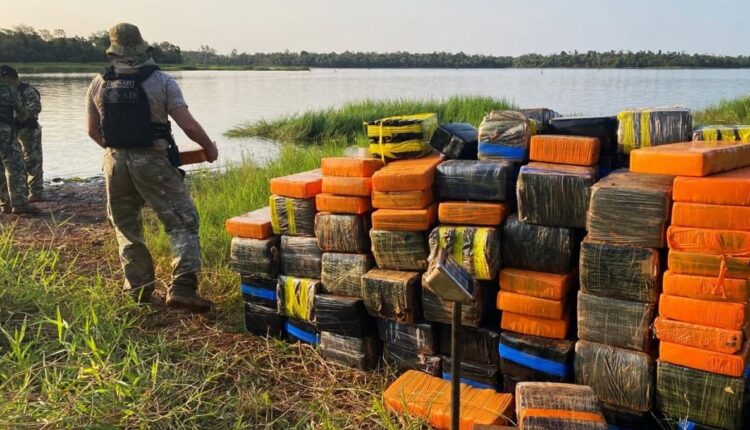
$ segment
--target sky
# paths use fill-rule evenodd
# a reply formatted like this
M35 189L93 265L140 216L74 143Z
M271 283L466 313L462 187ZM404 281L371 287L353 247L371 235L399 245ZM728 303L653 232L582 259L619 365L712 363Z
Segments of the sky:
M64 29L68 35L87 35L107 28L118 22L131 22L139 26L145 39L150 42L170 41L185 50L197 49L202 45L208 45L225 54L236 48L239 52L308 51L312 52L371 51L383 52L400 51L423 52L443 51L493 55L545 54L563 51L612 50L657 50L730 55L749 55L747 20L750 15L750 1L746 0L474 0L381 0L373 2L357 0L137 0L111 2L111 8L106 0L0 0L0 28L9 28L23 23L41 29Z

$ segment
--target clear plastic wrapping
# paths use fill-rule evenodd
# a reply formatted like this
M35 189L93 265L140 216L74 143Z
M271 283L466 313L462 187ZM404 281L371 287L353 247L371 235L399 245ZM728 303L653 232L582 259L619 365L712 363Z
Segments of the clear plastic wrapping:
M357 253L365 253L369 251L369 223L366 216L323 213L317 213L315 223L315 232L319 247L324 252Z
M441 374L441 367L442 361L440 356L434 356L423 354L409 348L404 348L399 345L388 343L384 343L383 348L383 359L388 365L399 371L408 370L412 369L421 371L430 375L437 376Z
M429 153L433 150L430 144L430 140L438 125L437 115L433 113L426 113L414 115L395 116L372 121L365 124L366 131L370 144L370 153L377 158L390 159L417 158Z
M253 334L261 336L267 336L281 337L284 332L284 326L286 319L284 315L279 313L276 309L266 307L259 304L246 302L244 305L245 309L245 324L247 331Z
M599 139L601 146L601 154L609 156L615 154L617 147L617 131L618 125L617 118L613 116L605 116L601 117L561 117L550 119L550 134L595 137Z
M377 326L380 338L383 342L406 349L410 349L419 354L431 356L438 355L438 328L435 324L427 322L411 324L401 324L391 320L377 319Z
M370 237L372 245L372 252L378 267L382 269L393 270L422 271L427 270L429 253L427 239L425 233L421 232L405 231L396 231L376 230L374 229L370 231Z
M511 215L506 220L503 226L502 237L502 256L503 266L549 273L563 274L568 273L574 269L577 263L579 248L579 241L574 229L549 227L527 223L520 221L516 215Z
M692 133L692 117L689 109L673 108L648 108L627 110L619 113L617 117L618 121L618 152L628 154L635 149L680 142L690 141Z
M733 378L678 366L659 361L657 365L657 385L656 408L667 415L725 429L734 430L743 429L743 415L745 407L744 401L747 382L745 378Z
M420 286L420 277L418 272L405 272L377 269L373 269L362 277L363 283L363 299L368 312L376 317L392 319L400 323L415 323L419 318L421 313Z
M500 334L499 330L482 327L476 327L462 326L459 347L462 361L488 365L497 365L499 362L499 344ZM440 327L440 350L442 354L450 356L452 343L451 340L451 325L442 324Z
M477 280L493 280L499 272L501 261L500 235L497 229L488 227L465 227L439 226L429 234L430 254L430 259L435 258L438 252L442 249L450 250L452 255L456 262L470 273Z
M528 108L526 109L520 109L519 112L523 113L530 119L536 122L536 132L541 133L548 133L551 126L551 121L556 118L560 117L560 113L548 108Z
M374 335L377 331L375 319L368 314L364 306L364 302L360 298L338 296L323 294L317 294L315 300L315 316L318 329L322 332L327 332L342 336L354 338L361 338Z
M652 342L650 328L654 320L656 308L655 304L618 300L610 298L601 297L579 292L578 297L578 337L583 340L640 351L649 352Z
M364 370L369 370L376 367L381 356L381 345L379 341L376 337L349 337L325 331L319 327L321 331L320 336L320 349L322 357L326 360L338 363L346 366Z
M449 160L440 164L437 168L435 183L438 198L443 201L448 200L498 201L502 202L508 200L514 189L513 172L513 164L507 161L495 160L478 161L474 160Z
M452 123L439 125L432 137L430 144L435 149L444 154L447 159L464 159L469 160L477 158L478 130L468 123Z
M300 342L309 344L315 346L319 345L320 337L317 327L313 323L296 319L288 316L284 326L284 330L287 340L291 342Z
M522 382L517 384L515 392L517 420L520 430L607 430L607 424L602 413L597 397L590 387L570 384L537 382Z
M318 245L318 241L313 237L304 237L282 236L281 241L281 252L282 270L285 275L301 278L320 279L321 275L321 269L322 253Z
M497 365L492 365L478 364L465 361L462 361L460 365L460 376L461 382L475 388L496 390L500 385L500 374ZM451 380L452 362L450 356L442 356L442 375L444 380Z
M479 128L479 141L478 158L483 160L490 159L502 159L521 162L527 160L530 137L536 132L536 122L529 119L527 115L519 111L504 110L500 111L492 111L485 116Z
M230 267L235 271L243 275L250 275L258 278L269 279L273 279L278 275L280 255L279 248L279 239L276 237L262 240L236 237L232 239L230 251Z
M315 296L320 288L320 281L309 279L280 276L278 280L277 290L278 306L278 311L289 317L308 322L314 322L314 304Z
M636 247L593 241L588 238L581 243L580 262L580 287L583 292L599 296L625 300L653 303L657 302L660 289L660 263L659 252L653 248Z
M559 340L507 332L501 334L499 347L500 365L502 373L520 381L557 382L567 382L573 379L572 361L575 342L570 340Z
M276 310L277 308L277 279L269 280L258 279L245 276L241 277L240 292L246 302L249 302Z
M435 322L448 324L452 323L453 302L446 301L433 292L423 277L422 284L422 303L423 315L426 320ZM468 303L462 304L462 325L471 326L479 326L482 322L484 307L483 301L484 297L483 286L478 282L474 280L474 300Z
M589 203L590 189L597 180L597 168L533 162L521 168L517 184L518 211L520 219L526 222L554 227L584 228L586 223L586 215Z
M305 199L297 199L274 195L269 196L269 205L271 209L272 227L274 234L280 235L303 236L313 236L316 210L316 203L315 198Z
M750 142L750 125L708 125L699 127L693 130L692 139L694 141L731 141Z
M358 297L362 297L362 284L361 277L373 268L373 261L371 255L365 254L324 253L322 257L322 269L321 276L322 292L330 294L334 294L343 296Z
M652 408L655 388L655 364L653 358L645 353L582 340L576 343L575 352L575 369L576 383L589 386L593 389L600 401L624 408L645 412Z
M607 176L594 185L591 190L591 197L587 221L587 228L590 238L594 240L655 248L664 248L666 243L665 239L666 227L669 221L672 198L671 194L674 177L666 175L639 174L617 171Z

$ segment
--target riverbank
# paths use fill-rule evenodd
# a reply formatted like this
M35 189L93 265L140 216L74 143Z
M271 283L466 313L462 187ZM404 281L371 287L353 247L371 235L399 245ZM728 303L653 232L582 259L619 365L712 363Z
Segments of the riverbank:
M106 65L103 61L102 63L12 63L19 73L24 74L49 73L96 73L101 71ZM255 66L236 66L228 65L224 66L214 65L188 64L164 64L159 66L166 71L197 71L201 70L216 71L306 71L311 70L307 67L277 67Z

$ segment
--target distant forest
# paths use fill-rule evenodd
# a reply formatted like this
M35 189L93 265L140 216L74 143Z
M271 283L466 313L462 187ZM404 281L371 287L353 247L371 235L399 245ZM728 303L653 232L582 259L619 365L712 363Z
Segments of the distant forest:
M504 56L474 55L442 52L426 53L395 52L391 53L360 52L322 53L307 52L239 53L234 49L229 55L219 54L210 46L201 46L198 51L182 51L180 47L168 42L153 43L155 61L165 64L264 67L370 68L750 68L750 56L722 56L656 51L562 52L550 55L528 54L516 57ZM106 60L103 52L109 45L109 39L105 30L86 37L69 36L62 30L37 30L28 26L18 26L11 29L0 29L0 62L17 63L61 62L70 63L98 63Z

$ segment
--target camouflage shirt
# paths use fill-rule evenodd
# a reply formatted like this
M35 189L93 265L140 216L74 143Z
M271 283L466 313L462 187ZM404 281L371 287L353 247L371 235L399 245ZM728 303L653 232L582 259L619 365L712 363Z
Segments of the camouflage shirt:
M35 88L26 82L22 82L17 89L26 111L25 117L18 116L20 120L38 119L40 113L42 109L40 92Z
M2 80L0 80L0 130L6 130L11 131L13 127L13 117L25 118L27 114L26 109L17 90L9 86ZM10 121L8 123L7 117Z

